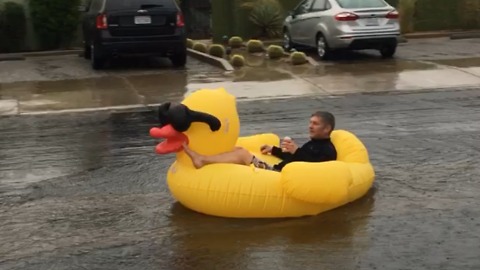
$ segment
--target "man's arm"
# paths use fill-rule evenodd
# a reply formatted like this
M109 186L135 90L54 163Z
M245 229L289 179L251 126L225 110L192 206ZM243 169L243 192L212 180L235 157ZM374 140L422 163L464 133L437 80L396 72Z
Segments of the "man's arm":
M325 151L321 151L321 149L313 149L305 147L302 147L297 149L297 151L293 154L292 161L316 162L319 162L332 160L331 154Z
M287 152L283 152L281 148L274 146L273 145L271 153L272 155L277 157L283 160L290 159L295 155L292 154Z

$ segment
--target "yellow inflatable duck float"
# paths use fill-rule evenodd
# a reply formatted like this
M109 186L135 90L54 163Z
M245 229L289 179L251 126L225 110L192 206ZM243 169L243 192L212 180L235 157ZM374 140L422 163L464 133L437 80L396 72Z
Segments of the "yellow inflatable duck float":
M240 123L236 105L236 98L224 89L218 89L201 89L187 96L180 104L174 105L170 103L162 104L159 108L160 127L155 127L150 130L151 137L165 139L155 147L158 154L176 153L176 159L167 172L167 183L170 191L174 198L187 208L202 213L215 216L241 218L270 218L297 217L315 215L341 206L360 198L366 194L373 184L375 174L369 159L367 149L356 136L346 130L335 130L330 136L337 151L337 160L319 163L295 162L287 164L281 172L260 169L250 166L231 164L212 164L196 169L191 160L183 150L182 143L187 142L190 148L200 154L211 155L233 150L235 146L243 147L265 161L275 164L281 160L269 155L261 155L260 146L266 144L280 146L280 137L272 133L259 134L240 138Z

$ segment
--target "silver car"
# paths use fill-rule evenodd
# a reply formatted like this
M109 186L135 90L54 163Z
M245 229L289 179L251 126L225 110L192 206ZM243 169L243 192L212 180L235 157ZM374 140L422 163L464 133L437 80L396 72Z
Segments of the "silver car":
M316 48L320 59L328 59L335 50L344 49L350 50L377 49L385 59L391 57L396 53L398 38L400 34L399 15L396 9L383 0L302 0L284 21L283 29L284 39L284 49L290 50L298 45Z

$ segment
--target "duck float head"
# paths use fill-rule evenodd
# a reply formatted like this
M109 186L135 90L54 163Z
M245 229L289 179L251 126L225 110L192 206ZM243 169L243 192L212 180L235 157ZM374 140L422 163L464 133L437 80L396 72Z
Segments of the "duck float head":
M159 127L153 127L150 131L151 136L158 139L164 139L155 148L156 154L162 154L177 153L177 155L183 154L183 149L182 144L187 143L191 149L201 154L210 155L232 150L234 147L239 135L240 126L236 105L236 98L230 94L223 88L217 89L204 89L194 92L184 99L181 103L177 104L169 102L163 104L159 107L158 114L160 125Z

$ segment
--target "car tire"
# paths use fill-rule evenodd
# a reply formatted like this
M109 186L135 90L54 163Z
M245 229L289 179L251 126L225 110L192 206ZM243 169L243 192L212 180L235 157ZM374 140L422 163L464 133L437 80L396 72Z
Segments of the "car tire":
M171 56L170 55L170 59L174 67L183 67L186 65L187 59L187 55L186 51L175 54Z
M84 45L83 56L84 58L88 60L91 59L91 47L89 46L85 43Z
M91 65L94 70L98 70L103 68L105 61L104 57L101 56L97 48L93 45L92 44L90 48L91 60Z
M288 30L284 30L283 37L283 45L282 45L285 51L287 51L287 52L293 49L294 49L294 47L293 43L291 39L291 37Z
M330 48L326 39L323 35L324 34L319 33L316 38L316 42L317 56L322 60L329 60L332 54L332 50Z
M387 44L383 46L379 50L382 57L383 58L392 58L396 52L397 45L391 44Z

